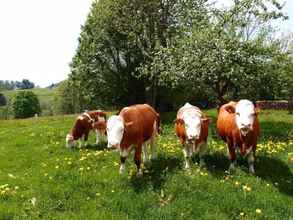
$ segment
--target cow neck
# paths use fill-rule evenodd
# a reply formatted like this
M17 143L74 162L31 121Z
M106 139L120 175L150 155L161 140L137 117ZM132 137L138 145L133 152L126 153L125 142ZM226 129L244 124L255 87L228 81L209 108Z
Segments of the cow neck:
M83 116L85 116L89 118L90 120L90 121L94 122L95 120L89 115L91 114L89 114L85 112L84 114L83 112Z

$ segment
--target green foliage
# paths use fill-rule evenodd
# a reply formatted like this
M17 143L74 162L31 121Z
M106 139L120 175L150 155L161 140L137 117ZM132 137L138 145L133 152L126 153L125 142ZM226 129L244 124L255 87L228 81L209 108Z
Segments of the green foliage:
M21 91L17 93L13 100L12 105L14 116L16 118L26 118L34 116L36 114L40 114L41 112L40 104L38 98L33 92L29 91Z
M0 219L154 219L276 219L290 219L293 215L293 163L292 144L293 118L284 111L261 111L260 116L262 134L256 156L256 177L248 174L248 166L245 159L238 159L238 165L233 175L228 175L225 171L230 167L225 144L218 139L215 133L215 120L217 112L214 108L206 113L213 118L213 122L210 126L210 135L208 141L208 149L205 159L207 166L201 169L196 163L199 158L193 157L193 165L190 172L183 170L184 159L178 139L174 136L173 123L175 112L162 116L162 125L164 129L164 135L159 137L157 141L159 156L153 163L145 166L143 177L137 179L132 153L126 162L126 175L119 175L119 152L103 150L105 143L98 146L91 146L87 148L70 150L65 148L65 136L74 123L75 116L44 117L33 119L0 121L0 157L5 159L0 160ZM89 143L94 143L95 136L92 132ZM261 213L256 213L257 209L261 209Z
M5 98L4 94L0 93L0 106L5 106L7 103L6 96Z
M78 90L72 81L68 80L67 80L60 82L56 89L56 91L54 94L54 102L53 100L54 106L54 114L71 114L76 112L80 112L82 111L84 106L83 106L81 98Z
M79 39L79 46L72 62L70 78L85 106L92 108L96 106L117 106L142 102L147 102L157 107L161 105L177 106L178 95L184 100L197 100L201 98L214 102L223 103L230 99L236 99L244 97L252 100L263 99L277 99L286 97L285 91L281 88L286 82L283 72L288 72L287 67L288 53L282 49L282 43L275 39L271 24L273 20L288 18L282 12L282 6L279 1L271 0L234 0L229 8L216 8L206 0L195 1L189 0L156 0L146 1L114 0L116 1L105 0L94 2ZM185 91L183 96L177 92L181 90L192 91L192 94Z

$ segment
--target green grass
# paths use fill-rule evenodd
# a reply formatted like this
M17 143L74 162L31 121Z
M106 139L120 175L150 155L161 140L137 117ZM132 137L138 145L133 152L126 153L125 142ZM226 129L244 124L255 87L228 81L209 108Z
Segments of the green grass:
M172 122L176 113L163 114L163 135L157 139L159 157L152 164L145 167L143 177L137 178L135 174L135 166L133 162L133 155L127 159L127 173L123 175L118 175L119 161L119 152L103 150L105 144L97 147L92 146L85 149L66 149L64 145L65 135L73 124L74 116L47 117L35 119L0 121L0 219L157 219L293 219L293 116L289 116L285 111L263 111L260 116L262 132L256 163L256 176L249 175L246 161L238 157L238 166L233 176L226 173L229 164L224 143L218 139L215 131L216 111L212 110L207 112L213 119L210 131L208 151L205 157L207 167L200 169L196 163L199 158L193 157L194 164L190 172L183 170L183 157L179 143L174 134ZM89 140L94 143L94 134ZM257 213L255 209L260 209L261 213Z

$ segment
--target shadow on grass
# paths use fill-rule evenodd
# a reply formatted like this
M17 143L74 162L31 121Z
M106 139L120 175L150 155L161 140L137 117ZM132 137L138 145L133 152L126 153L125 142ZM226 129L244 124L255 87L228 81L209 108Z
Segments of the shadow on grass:
M160 191L163 185L166 180L166 177L167 173L171 173L175 170L181 167L181 161L177 158L159 154L158 158L153 160L148 164L146 164L146 168L147 172L145 170L143 176L141 177L132 176L130 183L136 192L141 192L147 189L149 185L155 190L153 191Z
M105 142L101 142L103 143L95 144L88 144L86 147L86 149L93 150L101 151L107 149L107 143Z
M272 138L275 140L282 141L290 139L290 133L293 129L293 125L292 123L279 121L278 122L274 121L262 121L261 124L261 139L267 140L268 138Z
M258 162L256 164L256 175L263 179L264 180L268 181L275 185L279 190L281 192L290 196L293 196L293 174L287 164L277 158L268 157L266 156L261 155L256 158L258 158Z
M259 155L255 164L256 176L266 181L271 182L280 192L293 197L293 174L291 171L289 165L277 158L269 157L263 155ZM213 153L215 154L206 155L205 160L207 165L206 168L209 172L217 178L221 178L225 175L225 171L229 168L230 163L228 157L221 153ZM249 175L247 160L239 155L237 155L237 168L242 169Z

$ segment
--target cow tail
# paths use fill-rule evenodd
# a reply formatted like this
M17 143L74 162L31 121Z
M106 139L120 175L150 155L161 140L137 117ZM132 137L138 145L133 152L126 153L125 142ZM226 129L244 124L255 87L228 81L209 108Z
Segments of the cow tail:
M156 122L157 126L157 130L159 135L163 134L162 133L161 122L160 116L157 112L157 124Z

